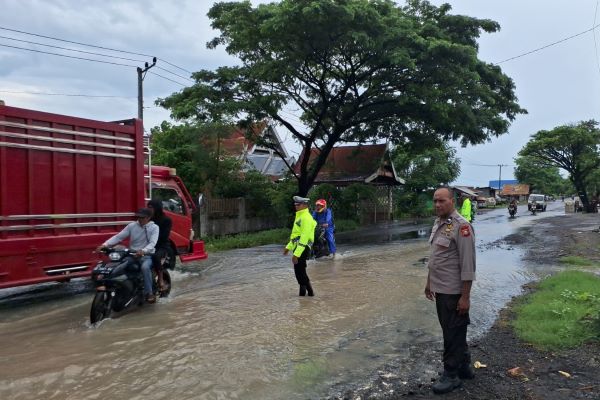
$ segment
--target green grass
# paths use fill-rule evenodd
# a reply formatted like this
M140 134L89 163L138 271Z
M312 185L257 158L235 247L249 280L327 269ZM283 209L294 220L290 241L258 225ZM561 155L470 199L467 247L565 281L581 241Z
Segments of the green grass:
M518 336L525 341L545 350L555 350L575 347L587 341L600 339L600 278L590 273L578 271L565 271L544 280L539 284L538 289L515 306L516 317L513 322L513 326Z
M594 262L583 257L577 256L564 256L559 259L559 262L565 264L576 266L589 266L594 265Z
M205 246L207 252L215 252L233 249L246 248L270 244L280 244L283 246L288 243L291 228L280 228L256 232L244 233L219 237L212 237L204 238ZM359 225L356 221L339 219L335 221L336 228L336 232L352 231L358 229Z
M250 233L243 233L235 235L230 235L217 238L211 237L204 239L206 250L209 252L221 251L239 248L246 248L269 244L281 244L283 247L289 239L290 229L284 228L277 229L274 229Z

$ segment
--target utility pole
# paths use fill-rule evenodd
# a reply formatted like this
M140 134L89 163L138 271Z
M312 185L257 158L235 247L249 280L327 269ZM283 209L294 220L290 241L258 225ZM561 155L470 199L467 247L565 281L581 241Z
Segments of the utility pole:
M499 172L498 189L499 193L501 189L501 175L502 167L505 166L509 166L505 164L497 164L499 168Z
M147 62L145 64L145 68L143 69L137 66L138 86L138 118L143 121L143 80L147 71L155 65L157 60L154 56L152 65Z

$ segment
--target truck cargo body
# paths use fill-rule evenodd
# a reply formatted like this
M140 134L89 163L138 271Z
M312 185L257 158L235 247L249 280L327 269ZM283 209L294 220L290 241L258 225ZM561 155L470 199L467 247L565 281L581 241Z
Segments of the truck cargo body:
M134 119L118 123L103 122L5 106L0 106L0 289L8 287L87 276L98 258L92 251L134 219L133 212L145 204L148 187L145 178L143 132L141 121ZM197 259L206 258L202 243L191 243L191 214L195 206L183 183L166 168L157 167L151 174L152 188L159 188L158 195L173 198L175 212L167 213L174 219L171 240L178 253L184 255L195 249L196 253L187 257Z

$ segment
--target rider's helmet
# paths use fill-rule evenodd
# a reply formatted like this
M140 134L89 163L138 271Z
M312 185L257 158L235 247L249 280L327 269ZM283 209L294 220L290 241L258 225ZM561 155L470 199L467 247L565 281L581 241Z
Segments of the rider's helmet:
M326 208L327 204L326 200L324 199L318 199L315 203L316 206L318 211L321 211Z

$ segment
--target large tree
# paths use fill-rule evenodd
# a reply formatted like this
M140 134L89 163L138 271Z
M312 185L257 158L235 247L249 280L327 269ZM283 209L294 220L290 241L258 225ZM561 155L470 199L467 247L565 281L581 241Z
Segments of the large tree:
M410 143L425 146L448 140L459 140L464 145L481 143L506 132L511 121L524 110L517 105L513 81L501 72L500 67L479 60L477 40L482 31L495 33L500 27L495 21L450 14L451 7L447 4L437 7L423 0L410 0L403 7L390 0L283 0L279 2L252 7L250 1L217 3L209 11L212 27L221 33L207 44L211 49L223 44L228 53L240 59L238 64L193 73L196 84L159 101L177 119L224 120L239 123L270 119L285 127L301 145L305 154L316 145L321 150L315 159L303 158L297 175L299 194L306 195L334 145L349 142L365 142L384 138L397 143Z
M547 167L558 167L569 173L569 178L576 190L584 206L589 209L588 191L586 182L590 176L600 165L600 132L597 121L583 121L577 124L559 126L549 131L543 130L537 132L518 154L522 157L533 157L538 164Z
M556 166L549 166L547 162L541 161L534 157L524 156L520 156L514 159L517 165L515 169L515 176L519 182L530 184L532 192L537 193L541 193L555 195L568 194L573 193L573 185L568 179L564 178L560 175L560 169Z
M456 156L456 150L445 143L443 143L438 146L426 148L418 152L414 152L404 146L397 146L393 152L393 162L397 172L401 176L405 179L405 190L418 194L422 192L436 187L442 184L448 184L456 179L460 174L460 160Z

